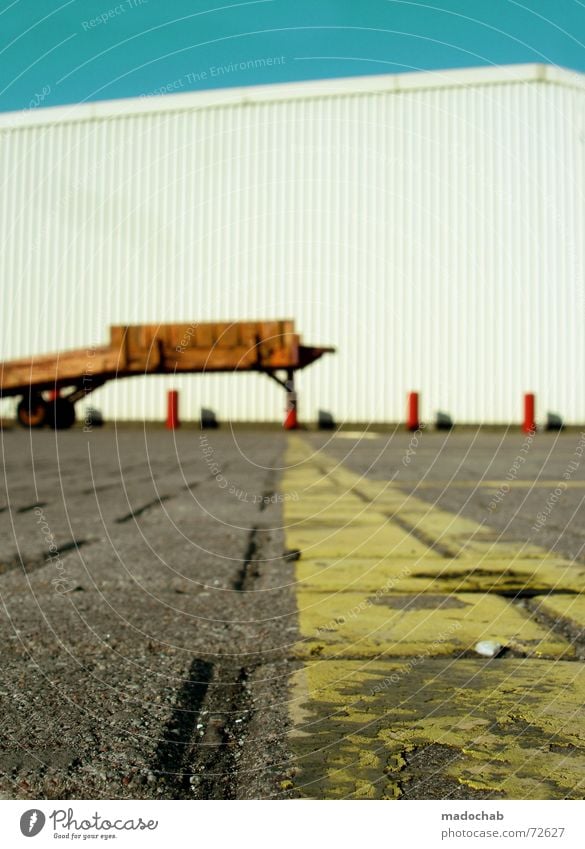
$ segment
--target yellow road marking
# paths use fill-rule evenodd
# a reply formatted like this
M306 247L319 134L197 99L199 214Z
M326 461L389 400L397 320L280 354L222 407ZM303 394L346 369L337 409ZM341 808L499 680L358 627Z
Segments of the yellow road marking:
M293 678L292 700L295 729L291 738L297 761L296 787L302 795L317 798L397 798L411 793L446 798L465 788L466 795L481 790L496 798L529 799L567 798L582 799L585 788L585 739L582 710L585 687L579 665L567 662L548 663L536 660L502 659L488 664L469 659L421 658L401 662L394 660L308 662Z
M585 586L585 567L559 559L488 558L442 559L431 553L418 559L394 558L303 558L298 562L296 575L299 591L344 592L358 591L371 594L379 590L410 593L425 592L439 593L462 592L498 592L515 593L528 590L535 593L551 591L581 592Z
M342 438L355 440L359 440L368 439L368 440L381 438L380 437L384 435L376 432L366 431L339 431L335 433L335 438Z
M427 551L428 547L398 528L387 525L382 518L375 525L355 526L338 529L320 526L313 528L292 528L287 535L289 547L301 549L307 557L341 557L348 554L357 557L363 556L376 557L390 556L403 557L419 557Z
M582 636L585 636L585 595L565 595L561 594L559 595L537 598L534 600L538 605L542 612L555 619L560 619L572 626L576 631L580 632Z
M562 639L551 634L506 600L490 594L433 595L429 594L401 595L382 593L370 596L358 592L344 593L342 598L335 594L303 590L300 628L302 640L296 653L302 657L404 657L423 654L438 655L469 651L480 641L491 640L528 655L555 657L574 655L574 650Z
M494 592L530 591L531 595L553 589L579 593L584 584L585 568L557 557L542 548L501 540L494 530L434 507L388 483L360 478L324 454L314 454L301 437L290 438L283 488L300 496L284 504L287 546L302 551L296 567L300 638L295 654L306 661L294 677L292 746L299 759L295 785L302 794L319 797L395 798L414 789L438 758L442 764L437 781L516 798L553 798L574 794L584 773L585 723L572 715L585 696L585 684L579 663L543 659L575 656L571 643L535 620L521 605ZM473 654L475 643L488 639L526 657L486 661ZM558 710L548 710L552 699L559 700ZM431 756L416 754L431 747Z
M426 480L412 484L413 489L460 488L479 488L498 489L502 488L519 489L554 489L559 483L559 479L533 480L486 480L482 481L466 480L452 480ZM563 488L581 489L585 488L585 481L563 481ZM409 484L402 482L400 486L404 488Z

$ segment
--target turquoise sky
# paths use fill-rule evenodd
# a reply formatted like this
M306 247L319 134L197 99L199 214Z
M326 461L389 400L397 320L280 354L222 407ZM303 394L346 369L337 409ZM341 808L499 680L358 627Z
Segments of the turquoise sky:
M250 0L233 4L225 0L39 0L0 0L0 111L82 101L128 97L144 94L331 77L510 63L545 62L585 71L585 3L580 0L435 0Z

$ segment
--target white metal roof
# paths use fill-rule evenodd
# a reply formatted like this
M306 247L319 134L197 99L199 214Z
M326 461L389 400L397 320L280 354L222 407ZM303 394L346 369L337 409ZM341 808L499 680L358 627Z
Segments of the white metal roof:
M210 90L83 103L13 112L0 113L0 129L26 127L120 117L136 114L152 114L242 104L248 104L366 93L395 93L426 89L492 85L506 83L528 83L544 82L585 89L585 74L545 64L517 64L511 65L395 74L373 75Z

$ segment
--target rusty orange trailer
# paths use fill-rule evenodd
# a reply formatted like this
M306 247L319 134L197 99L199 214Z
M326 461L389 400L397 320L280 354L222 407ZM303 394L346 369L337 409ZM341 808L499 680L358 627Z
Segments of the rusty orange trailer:
M22 396L17 408L17 422L26 427L41 427L46 424L58 429L71 427L75 420L74 404L110 380L141 375L254 371L266 374L291 392L295 371L304 368L334 348L303 345L292 320L210 323L128 325L111 327L109 345L67 351L0 363L0 397ZM279 372L285 372L286 378L279 377Z

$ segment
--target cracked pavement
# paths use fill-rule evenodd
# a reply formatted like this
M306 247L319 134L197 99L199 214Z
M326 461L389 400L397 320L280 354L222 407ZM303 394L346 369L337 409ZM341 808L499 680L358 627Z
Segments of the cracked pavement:
M0 794L5 798L521 798L582 798L585 728L580 712L583 701L585 534L580 519L585 488L584 439L581 433L539 434L457 432L409 434L287 434L270 429L165 430L141 426L60 432L2 431L4 481L0 504L2 631Z

